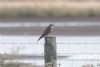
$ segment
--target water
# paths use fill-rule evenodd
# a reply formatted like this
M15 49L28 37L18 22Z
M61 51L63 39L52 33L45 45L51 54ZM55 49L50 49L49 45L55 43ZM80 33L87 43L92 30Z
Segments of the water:
M70 56L67 58L62 59L62 58L58 60L57 61L58 67L60 64L60 67L66 67L64 66L71 67L82 67L83 65L87 65L87 64L89 65L94 64L92 65L97 66L100 62L100 44L99 46L100 42L100 37L94 37L96 36L90 37L76 37L78 36L74 37L64 37L59 36L58 38L57 36L57 53L63 55L63 56L66 55ZM44 50L43 44L44 42L43 38L39 43L36 43L36 42L38 38L38 35L37 37L31 36L1 36L0 39L1 39L0 42L0 53L5 54L28 54L32 55L33 53L34 55L37 54L43 55L42 54ZM17 60L18 62L29 63L40 65L44 65L44 60L42 59L43 60L39 60L39 57L38 59L26 60L25 59L21 60ZM34 43L33 41L34 39Z
M57 60L58 63L57 64L58 67L84 67L85 64L85 67L90 67L94 66L95 67L99 67L100 65L100 36L66 36L64 33L64 36L58 36L57 34L56 38L57 36L57 53L63 55L63 56L66 55L70 56L67 58L65 58ZM19 34L21 31L13 32L19 29L19 31L22 27L23 29L24 30L28 30L27 32L23 31L21 34L28 34L26 33L34 30L31 30L35 27L42 27L40 26L44 27L51 23L54 23L51 21L48 21L44 22L33 22L35 23L29 22L24 22L26 23L20 22L13 22L15 23L9 22L10 23L6 22L0 22L0 28L1 26L0 32L1 30L0 35L1 33L0 38L0 53L3 54L29 54L27 55L43 54L44 52L44 39L43 39L37 43L37 38L38 40L39 35L35 36L31 35L27 35L23 36L19 35ZM59 22L54 22L55 26L59 26L59 28L63 26L66 27L73 28L73 30L72 29L69 31L73 31L74 30L74 28L80 29L81 26L81 29L86 29L84 28L88 29L88 27L91 34L92 34L90 30L92 30L92 29L89 28L94 27L96 28L92 31L95 32L94 30L98 29L99 29L100 24L99 21L95 21L95 23L94 23L90 21L86 22L88 21L77 21L79 22L75 21L65 21L61 23ZM44 65L44 61L42 58L42 60L38 58L36 61L36 59L28 60L25 59L21 60L17 60L17 62L30 63L40 65ZM8 30L9 28L10 32L6 30ZM6 35L9 33L11 35ZM18 35L17 36L14 34L18 34ZM12 61L15 62L16 62L16 60ZM13 33L13 37L12 35L11 33ZM97 33L93 33L96 35ZM100 30L97 30L98 33L98 31ZM80 33L82 32L77 32ZM3 35L2 33L3 31ZM28 28L30 29L27 29Z

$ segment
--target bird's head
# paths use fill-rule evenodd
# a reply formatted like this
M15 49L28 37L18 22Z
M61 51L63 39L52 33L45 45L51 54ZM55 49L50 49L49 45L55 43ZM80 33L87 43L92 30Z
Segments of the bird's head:
M50 24L49 27L52 28L55 26L52 24Z

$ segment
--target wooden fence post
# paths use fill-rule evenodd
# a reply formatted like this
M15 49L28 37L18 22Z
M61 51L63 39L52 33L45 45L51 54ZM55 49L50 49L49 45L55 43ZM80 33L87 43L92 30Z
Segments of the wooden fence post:
M44 55L45 63L45 67L57 67L57 56L56 51L57 53L56 48L56 37L52 37L49 36L45 37L45 41L44 50Z

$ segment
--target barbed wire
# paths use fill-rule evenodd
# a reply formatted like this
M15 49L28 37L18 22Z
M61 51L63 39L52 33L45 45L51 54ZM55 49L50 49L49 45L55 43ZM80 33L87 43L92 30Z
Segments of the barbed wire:
M100 43L55 43L58 44L78 44L76 45L81 44L100 44ZM1 44L46 44L44 43L0 43Z
M64 60L73 61L100 61L100 59L66 59Z

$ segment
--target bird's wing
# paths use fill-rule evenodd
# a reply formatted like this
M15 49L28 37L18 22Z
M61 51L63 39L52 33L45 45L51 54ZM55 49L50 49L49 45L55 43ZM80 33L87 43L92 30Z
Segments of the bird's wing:
M38 40L38 41L45 36L49 34L50 30L50 28L48 26L45 31L43 33Z

